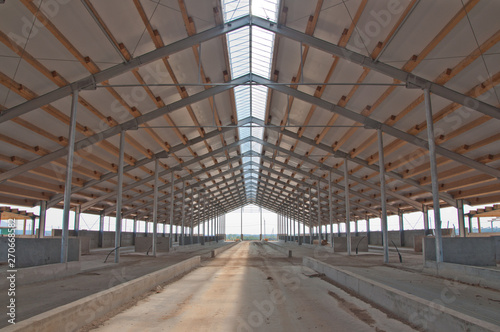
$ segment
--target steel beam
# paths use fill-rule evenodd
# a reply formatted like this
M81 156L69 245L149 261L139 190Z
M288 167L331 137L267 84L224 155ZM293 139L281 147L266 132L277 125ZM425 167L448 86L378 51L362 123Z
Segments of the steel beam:
M337 105L292 88L287 86L279 86L271 85L272 81L256 75L253 75L252 79L259 84L262 84L272 89L306 102L320 107L364 125L365 127L373 129L380 129L384 132L392 136L405 141L415 146L429 150L429 143L418 137L407 133L384 123L382 123L371 118ZM436 153L462 164L494 177L500 179L500 170L496 169L444 148L440 146L435 146Z
M246 16L230 22L230 24L226 24L209 29L178 41L154 50L148 53L136 57L127 62L122 63L96 73L45 94L4 111L0 115L0 123L13 119L48 104L68 96L75 90L90 89L94 89L96 84L106 81L149 63L200 44L211 39L221 36L245 26L249 25L250 17Z
M231 81L235 86L216 86L172 103L163 107L147 113L118 125L112 127L99 133L76 142L76 150L85 148L101 141L119 134L123 131L137 129L139 125L144 124L159 117L185 107L191 104L201 101L232 88L237 85L243 84L249 80L249 74ZM67 151L67 147L62 148L9 170L0 174L0 183L1 183L15 176L23 173L65 156Z
M251 24L285 37L307 45L364 67L378 72L405 83L410 87L416 87L428 90L434 94L480 112L493 118L500 119L500 109L477 99L466 95L408 72L403 70L375 60L369 57L340 46L298 31L283 25L279 25L264 19L252 15L251 20Z

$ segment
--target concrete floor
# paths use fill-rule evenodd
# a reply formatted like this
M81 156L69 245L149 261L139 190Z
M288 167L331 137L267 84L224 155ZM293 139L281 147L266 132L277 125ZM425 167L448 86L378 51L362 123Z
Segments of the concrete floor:
M308 330L329 331L414 331L411 327L400 321L389 317L384 313L316 276L314 271L304 267L294 259L289 259L270 247L259 242L243 242L223 253L215 259L204 262L201 267L166 287L161 291L148 297L106 321L95 330L100 331L286 331L304 331Z
M30 284L18 287L16 293L17 315L16 320L19 322L36 315L117 285L172 265L196 255L202 255L202 259L209 259L210 251L225 244L222 241L219 245L189 246L170 253L159 253L157 258L133 251L133 247L122 248L119 264L113 263L114 255L110 255L107 263L103 263L111 248L93 250L90 255L85 255L81 257L82 272L72 276L60 279ZM0 303L7 303L7 292L2 290L0 294ZM0 322L0 328L8 325L8 321L3 318Z

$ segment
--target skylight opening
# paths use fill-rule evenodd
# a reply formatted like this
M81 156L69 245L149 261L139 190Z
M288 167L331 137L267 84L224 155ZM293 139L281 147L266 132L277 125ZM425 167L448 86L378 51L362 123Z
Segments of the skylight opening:
M277 0L251 0L252 15L258 16L273 22L277 22L278 15L279 1ZM224 22L228 22L236 19L250 14L250 0L223 0L223 4Z
M271 78L272 58L275 37L274 33L255 26L249 27L247 26L227 34L228 51L231 70L231 78L234 79L249 74L261 76L267 79ZM253 85L243 85L234 88L237 118L237 122L250 117L265 121L268 92L268 87ZM278 16L279 0L222 0L224 21L225 23L250 14L266 19L273 22L277 22ZM244 167L245 179L252 178L252 172L258 172L260 161L260 156L262 149L262 145L252 140L252 138L263 139L263 128L252 123L250 127L238 127L240 140L250 137L251 142L240 145L242 154L252 151L251 157L243 157L241 161L245 163L251 160L254 164ZM247 195L250 193L247 187Z

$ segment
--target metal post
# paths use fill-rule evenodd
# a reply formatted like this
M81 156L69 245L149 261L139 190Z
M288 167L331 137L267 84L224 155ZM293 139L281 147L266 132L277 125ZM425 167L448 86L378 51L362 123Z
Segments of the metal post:
M309 190L309 210L310 214L309 231L310 239L309 244L313 245L313 221L312 202L312 187L310 187Z
M193 242L194 225L193 222L194 212L193 214L194 206L194 192L192 189L191 193L190 210L190 243L192 246Z
M152 248L152 254L155 258L156 257L157 251L157 233L158 211L158 194L159 178L158 173L159 175L159 159L157 158L155 159L154 168L154 185L153 212L153 225Z
M66 177L64 193L63 221L62 223L61 256L60 263L67 263L68 253L69 220L69 215L71 203L71 187L72 179L73 159L74 153L75 137L77 114L78 94L78 90L74 90L73 92L69 131L68 138L68 151L67 160Z
M436 157L435 142L432 109L429 89L424 89L425 100L426 116L429 151L431 178L431 183L433 199L435 226L436 261L438 263L443 261L443 255L440 211L439 192L439 188Z
M462 237L466 237L465 224L464 208L464 204L463 199L458 199L457 202L458 223L459 229L459 236Z
M329 185L328 183L329 191L329 196L328 200L329 204L329 215L330 227L331 247L334 248L333 228L333 208L332 203L333 205L332 198L332 172L330 169L329 176Z
M75 236L78 236L80 225L81 207L80 205L79 205L75 207L74 225L74 230Z
M184 229L185 227L185 198L186 200L185 193L185 188L186 186L184 181L182 181L183 188L182 195L182 208L181 232L181 239L182 245L185 245L185 237L184 239L185 233Z
M262 241L262 207L260 207L260 241Z
M368 244L370 244L370 221L368 217L366 218L366 222L367 236Z
M243 241L243 207L241 207L241 224L240 222L241 226L240 224L241 236L241 241Z
M296 226L297 220L297 214L296 216L295 212L293 212L291 221L293 226L293 242L296 242L297 238ZM295 203L294 205L296 205Z
M383 136L382 132L379 128L377 131L378 137L379 159L379 172L380 180L381 202L382 213L381 217L382 235L383 243L384 263L389 263L388 236L387 214L386 201L386 191L385 168L385 164L383 140Z
M469 214L468 217L468 221L469 227L468 231L469 233L473 233L472 224L472 215Z
M120 134L120 142L119 159L118 172L117 187L118 185L117 192L116 215L115 240L115 263L119 263L120 250L121 242L121 232L122 210L121 212L122 204L123 176L124 160L125 137L125 133L123 130Z
M322 239L321 224L321 211L320 192L320 183L318 180L317 187L318 206L318 241L320 246L321 244Z
M174 202L175 198L174 193L174 170L172 169L170 182L171 182L170 198L171 202L170 207L170 216L169 221L170 225L169 230L169 248L172 248L173 244L173 237L172 239L173 233L173 229L174 209Z
M349 181L348 164L348 160L344 158L344 169L345 191L345 196L346 218L346 223L347 251L347 255L351 255L351 243L350 222L350 198Z
M356 237L359 236L358 225L358 221L360 220L355 220L355 235Z
M204 214L206 210L207 198L207 194L203 196L203 214L202 213L201 217L203 221L202 230L202 237L203 241L202 243L204 246L205 242L205 221Z
M41 201L40 204L39 223L39 227L38 238L44 238L45 236L46 221L47 201Z
M422 208L423 218L424 230L424 234L427 235L429 234L429 224L428 211L428 207L425 205L424 204Z
M405 246L404 231L404 217L402 212L401 211L398 215L399 219L399 225L400 241L400 245L401 247Z
M99 225L99 232L98 243L98 247L101 248L103 247L103 237L105 216L104 213L102 213L100 214Z
M306 241L306 221L304 218L302 225L303 229L302 236L302 243L305 243ZM302 203L305 211L305 209L306 203L304 194L303 196L302 194Z
M132 244L135 245L137 232L137 217L134 217L133 220L133 235Z

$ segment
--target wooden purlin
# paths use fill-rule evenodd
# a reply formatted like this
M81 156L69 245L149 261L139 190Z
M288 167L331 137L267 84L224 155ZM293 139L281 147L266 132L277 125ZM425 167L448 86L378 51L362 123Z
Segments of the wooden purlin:
M494 45L499 38L498 34L500 34L498 32L488 40L482 45L481 49L484 47L490 47ZM480 52L474 51L469 57L463 60L465 62L468 64L472 63L472 62L475 56L477 58L480 54ZM489 86L492 86L493 84L486 85L484 84L480 85L479 84L477 88L471 89L471 91L476 91L477 93L478 88L482 88L483 89ZM415 108L419 103L423 101L423 97L419 98L421 99L417 99L417 101L411 104ZM448 81L443 78L444 74L442 74L436 79L441 82L445 82ZM372 159L370 159L370 163L375 163L374 159L378 159L378 155L374 154ZM397 118L391 117L385 122L393 122L394 124L394 120L400 120ZM462 69L466 67L462 62L455 68L460 68ZM450 24L450 26L453 25L453 26L457 24L457 14L456 17L452 20L454 24ZM419 62L419 59L415 60L415 58L412 62L415 67ZM454 71L450 70L449 72L455 74L452 76L457 75L459 71ZM360 153L357 151L353 151L351 155L355 156ZM449 32L449 26L447 25L443 31ZM484 123L482 122L486 120L486 118L484 118L476 122L480 123ZM372 141L371 143L373 143L373 137L376 137L376 135L373 135L370 137ZM405 114L409 112L409 110L407 109L403 111ZM351 128L350 133L353 133L355 128ZM379 173L375 173L370 176L370 177L374 176ZM476 4L477 2L475 1L470 3L472 4ZM435 117L435 121L436 123L439 119ZM387 92L386 93L392 89L390 88L385 91ZM384 153L390 153L390 151L386 152L384 148ZM441 37L437 39L441 39L445 36L439 36ZM344 101L345 103L346 98L345 98L340 102ZM428 53L428 49L423 53ZM364 70L366 71L362 74L366 74L367 69ZM323 161L327 158L322 158L322 162ZM434 42L437 40L436 38L432 41ZM380 104L380 98L377 103ZM308 153L312 152L312 149L311 149ZM469 124L465 125L468 126L472 126ZM391 168L391 165L388 165L389 168ZM334 123L329 122L330 125ZM403 159L407 161L408 158ZM326 131L329 128L325 128ZM420 62L422 58L421 56L420 60ZM337 145L335 147L339 145L337 143ZM463 15L460 16L463 17ZM371 114L371 109L370 112Z
M153 29L149 21L139 0L134 0L134 4L150 36L154 43L156 48L159 48L165 46L161 37L158 31ZM198 131L201 137L204 137L205 133L204 129L200 125L190 105L186 107L188 111L192 120ZM175 84L179 83L167 58L163 58L162 60L172 80ZM188 95L184 87L176 86L179 95L183 98L187 98ZM182 166L183 160L174 154L171 154ZM188 150L192 156L196 157L196 153L189 147ZM180 141L184 144L188 143L187 142L184 135L182 135L183 139ZM204 143L208 150L212 149L205 140ZM192 174L193 172L190 168L185 168L188 172L188 173ZM204 168L204 164L200 163L200 167ZM170 121L173 125L173 122L170 118ZM195 179L198 181L200 179Z
M313 15L309 16L309 20L308 20L305 33L311 35L313 34L316 27L320 12L323 4L323 0L318 0L316 4L315 10ZM292 96L287 96L287 106L285 110L285 113L280 123L281 126L285 125L292 107L294 99ZM297 71L297 75L292 78L292 84L299 82L302 74L302 67L300 64ZM301 64L305 63L309 50L309 46L305 45L303 52L301 54ZM276 145L280 145L283 135L280 133L277 140ZM291 147L294 151L298 143L298 141ZM285 15L283 19L282 17L283 24L286 24L286 17ZM298 85L294 84L296 85L291 85L292 88L297 89ZM273 160L278 155L274 151L273 156ZM268 108L270 107L272 101L269 99ZM273 67L277 66L275 62L273 62ZM266 114L269 114L269 110L270 109L266 110ZM273 56L273 60L276 61L276 57ZM263 136L266 137L266 131ZM288 163L287 159L284 163ZM272 93L271 95L269 98L272 98ZM284 11L286 15L287 11ZM285 128L282 126L282 130Z
M368 0L363 0L360 4L352 21L348 29L344 30L338 42L340 46L345 46L348 42L366 6ZM340 60L338 57L334 56L332 64L324 80L325 84L317 87L314 94L315 97L320 98L323 94L327 86L326 83L329 82ZM302 136L306 128L316 109L316 105L311 105L311 106L305 121L302 125L298 132L300 137ZM328 132L329 127L326 127L316 139L316 143L319 144L324 137ZM338 118L338 115L334 114L328 123L328 126L333 125ZM306 157L311 155L316 146L312 146L306 154ZM342 99L338 102L347 104L347 99ZM351 97L357 87L357 84L351 91ZM303 162L301 162L297 165L297 169L303 166ZM323 162L329 157L327 155L320 160ZM297 139L294 145L294 149L295 149L299 141ZM313 173L316 169L318 168L314 168Z
M100 70L90 57L83 56L71 43L43 13L39 11L37 7L29 0L20 0L25 6L49 31L81 64L84 67L92 74L97 74ZM108 87L105 89L112 94L133 116L140 116L136 113L140 113L137 109L131 108L114 89ZM148 129L147 130L157 142L157 137ZM115 153L117 148L113 146ZM104 86L107 82L103 82Z

